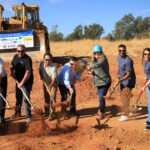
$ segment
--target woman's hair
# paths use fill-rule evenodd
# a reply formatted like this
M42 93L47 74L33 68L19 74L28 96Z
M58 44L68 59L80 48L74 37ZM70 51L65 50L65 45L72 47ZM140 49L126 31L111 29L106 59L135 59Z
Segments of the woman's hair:
M142 66L144 62L144 52L146 51L150 52L150 48L146 48L143 50L142 57Z

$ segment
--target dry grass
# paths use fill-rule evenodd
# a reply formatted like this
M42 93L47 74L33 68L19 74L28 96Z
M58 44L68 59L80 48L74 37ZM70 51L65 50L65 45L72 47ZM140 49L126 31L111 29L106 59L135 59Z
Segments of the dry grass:
M150 39L146 39L140 40L135 39L128 41L120 41L110 42L106 40L102 39L100 40L84 40L69 42L52 42L50 43L51 47L51 53L55 56L64 56L68 55L83 56L91 56L92 54L92 50L93 46L97 44L101 44L103 48L105 54L108 55L117 55L117 48L119 44L125 44L127 47L127 51L129 55L136 56L141 56L142 52L145 47L149 47L150 45Z

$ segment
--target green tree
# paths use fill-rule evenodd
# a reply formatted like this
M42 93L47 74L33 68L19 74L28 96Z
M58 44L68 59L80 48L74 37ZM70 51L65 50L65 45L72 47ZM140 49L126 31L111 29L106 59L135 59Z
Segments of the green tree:
M128 40L133 38L135 34L135 22L134 24L135 19L133 15L131 14L127 14L129 15L125 15L121 20L117 22L115 26L114 35L115 39L124 39Z
M60 32L52 31L54 32L50 32L49 37L51 42L52 41L62 41L64 37L62 33Z
M106 37L107 40L111 41L115 41L115 38L114 37L110 32Z
M83 38L83 29L82 25L77 25L79 26L75 27L74 31L66 37L66 40L79 40Z
M135 20L136 30L135 37L140 38L140 39L146 37L144 38L149 38L150 36L150 17L147 17L143 18L140 16L141 17L137 17Z
M84 38L89 39L100 39L101 36L104 32L104 30L102 26L98 24L94 23L93 24L88 26L86 24L84 27Z

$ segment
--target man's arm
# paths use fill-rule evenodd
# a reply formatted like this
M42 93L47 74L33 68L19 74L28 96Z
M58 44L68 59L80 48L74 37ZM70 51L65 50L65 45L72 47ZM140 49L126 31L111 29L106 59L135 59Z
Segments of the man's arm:
M31 70L26 70L25 74L22 80L18 85L19 86L17 87L21 89L22 87L29 78L30 78L31 74Z
M129 71L127 72L126 73L122 78L119 78L118 82L121 82L127 79L131 76L131 72Z

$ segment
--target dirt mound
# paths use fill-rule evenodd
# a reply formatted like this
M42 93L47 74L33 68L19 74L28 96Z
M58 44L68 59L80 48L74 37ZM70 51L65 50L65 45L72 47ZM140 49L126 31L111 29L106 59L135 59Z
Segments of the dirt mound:
M40 108L35 108L33 111L35 115L40 116L44 115L43 114L43 110Z
M29 135L31 137L38 137L48 134L49 127L48 126L45 122L43 118L39 119L41 120L35 121L30 123L27 130L27 135Z
M19 143L10 149L15 150L33 150L31 146L26 146L25 144Z

